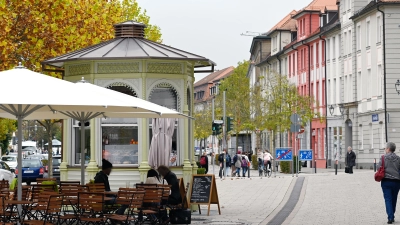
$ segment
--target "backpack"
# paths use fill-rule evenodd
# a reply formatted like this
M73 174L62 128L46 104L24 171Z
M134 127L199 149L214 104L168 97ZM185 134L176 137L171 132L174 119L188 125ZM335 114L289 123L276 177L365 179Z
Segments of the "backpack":
M221 153L218 157L218 161L221 162L225 161L224 160L223 157L223 153Z
M236 154L233 158L233 163L235 164L237 160L237 156Z
M247 166L247 161L245 157L242 157L242 161L241 166L243 167L247 167L248 165Z
M231 163L231 158L228 154L226 157L226 165L230 165Z
M203 157L201 157L200 162L201 167L202 166L206 165L206 159L203 155Z

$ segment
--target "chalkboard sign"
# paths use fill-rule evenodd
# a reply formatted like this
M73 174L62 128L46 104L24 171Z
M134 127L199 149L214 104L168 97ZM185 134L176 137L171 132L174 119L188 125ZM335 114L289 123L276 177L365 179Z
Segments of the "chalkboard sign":
M197 204L199 209L199 210L200 215L201 213L200 205L208 205L208 214L209 216L210 208L210 204L217 204L218 208L219 214L221 214L220 209L218 194L215 181L215 176L213 175L203 174L201 175L193 175L190 196L190 203L193 204Z
M209 203L210 199L212 176L194 176L193 179L191 196L190 201L192 203Z

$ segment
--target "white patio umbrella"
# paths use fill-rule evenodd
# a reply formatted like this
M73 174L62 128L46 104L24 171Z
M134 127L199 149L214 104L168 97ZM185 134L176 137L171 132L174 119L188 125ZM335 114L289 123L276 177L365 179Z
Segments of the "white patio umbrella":
M175 119L167 118L154 118L152 121L152 133L153 135L149 151L148 162L152 168L156 168L161 165L169 166L170 155L172 148L172 137L174 132L175 126Z
M137 98L131 97L131 102L120 93L107 90L104 92L89 92L86 87L31 71L25 68L21 64L14 69L0 72L0 82L12 85L4 85L0 90L0 117L13 119L18 118L18 170L22 172L22 167L21 163L22 159L22 120L33 119L65 119L72 118L81 122L81 129L84 130L84 123L93 118L107 116L107 114L112 112L117 113L113 117L119 116L124 117L138 117L142 115L157 117L163 117L162 113L166 111L166 115L175 113L170 110L161 108L157 105L149 102L136 104ZM18 200L21 200L22 184L22 174L18 178ZM184 115L175 115L179 118L184 118ZM84 142L81 151L84 155ZM82 174L82 182L84 178L84 170ZM83 139L85 132L81 132ZM36 88L41 85L44 88ZM160 110L153 110L153 107ZM80 160L83 162L84 169L84 160Z

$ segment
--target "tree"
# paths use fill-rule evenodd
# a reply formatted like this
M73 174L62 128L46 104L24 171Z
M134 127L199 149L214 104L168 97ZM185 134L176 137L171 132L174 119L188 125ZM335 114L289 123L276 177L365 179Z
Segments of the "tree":
M287 76L276 73L270 73L270 75L266 81L267 85L266 84L265 97L266 95L265 106L266 112L264 116L265 123L265 127L272 132L272 141L276 132L281 132L288 131L291 125L290 116L294 113L301 115L301 125L305 126L309 122L314 118L321 118L320 114L314 110L313 105L314 101L312 97L300 95L295 85L288 80Z
M51 179L53 171L52 159L53 153L52 149L53 131L56 129L55 126L57 123L61 123L61 120L37 120L37 121L45 130L47 138L48 144L48 175Z
M203 109L196 111L194 115L195 120L194 121L194 136L196 140L200 140L200 148L202 152L202 147L206 147L202 145L202 140L205 146L205 141L208 137L212 135L212 116L211 107L205 104Z
M249 61L238 62L238 65L230 76L224 79L219 87L220 93L217 97L217 107L219 108L218 112L222 112L223 102L223 91L226 91L226 112L227 116L234 117L234 133L236 134L236 138L238 138L239 133L244 130L249 129L248 125L250 117L250 94L249 79L246 77L249 66Z
M16 121L14 120L0 118L0 146L3 154L5 153L9 145L12 135L11 135L16 129Z
M107 1L101 0L28 0L24 1L2 0L0 3L0 70L10 69L22 60L25 67L35 71L41 71L41 61L108 40L114 36L113 25L129 19L132 19L147 25L145 32L147 38L154 41L161 42L161 33L159 27L149 24L150 18L139 6L137 2L133 0L111 0Z

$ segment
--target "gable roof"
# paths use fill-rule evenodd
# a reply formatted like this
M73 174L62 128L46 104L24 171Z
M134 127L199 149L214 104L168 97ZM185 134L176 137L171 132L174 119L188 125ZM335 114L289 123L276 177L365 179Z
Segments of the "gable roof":
M280 21L274 26L272 27L268 33L271 33L276 30L296 30L296 20L294 20L293 21L292 16L296 14L298 12L295 10L293 10L288 14Z
M210 82L217 80L219 80L228 76L233 73L234 68L235 67L232 66L228 67L210 74L205 77L194 84L194 86L195 88L202 85L207 84Z
M327 6L327 8L330 8L337 7L336 3L337 1L337 0L313 0L310 4L301 10L297 12L297 14L292 17L295 18L301 15L302 13L307 12L323 12Z

